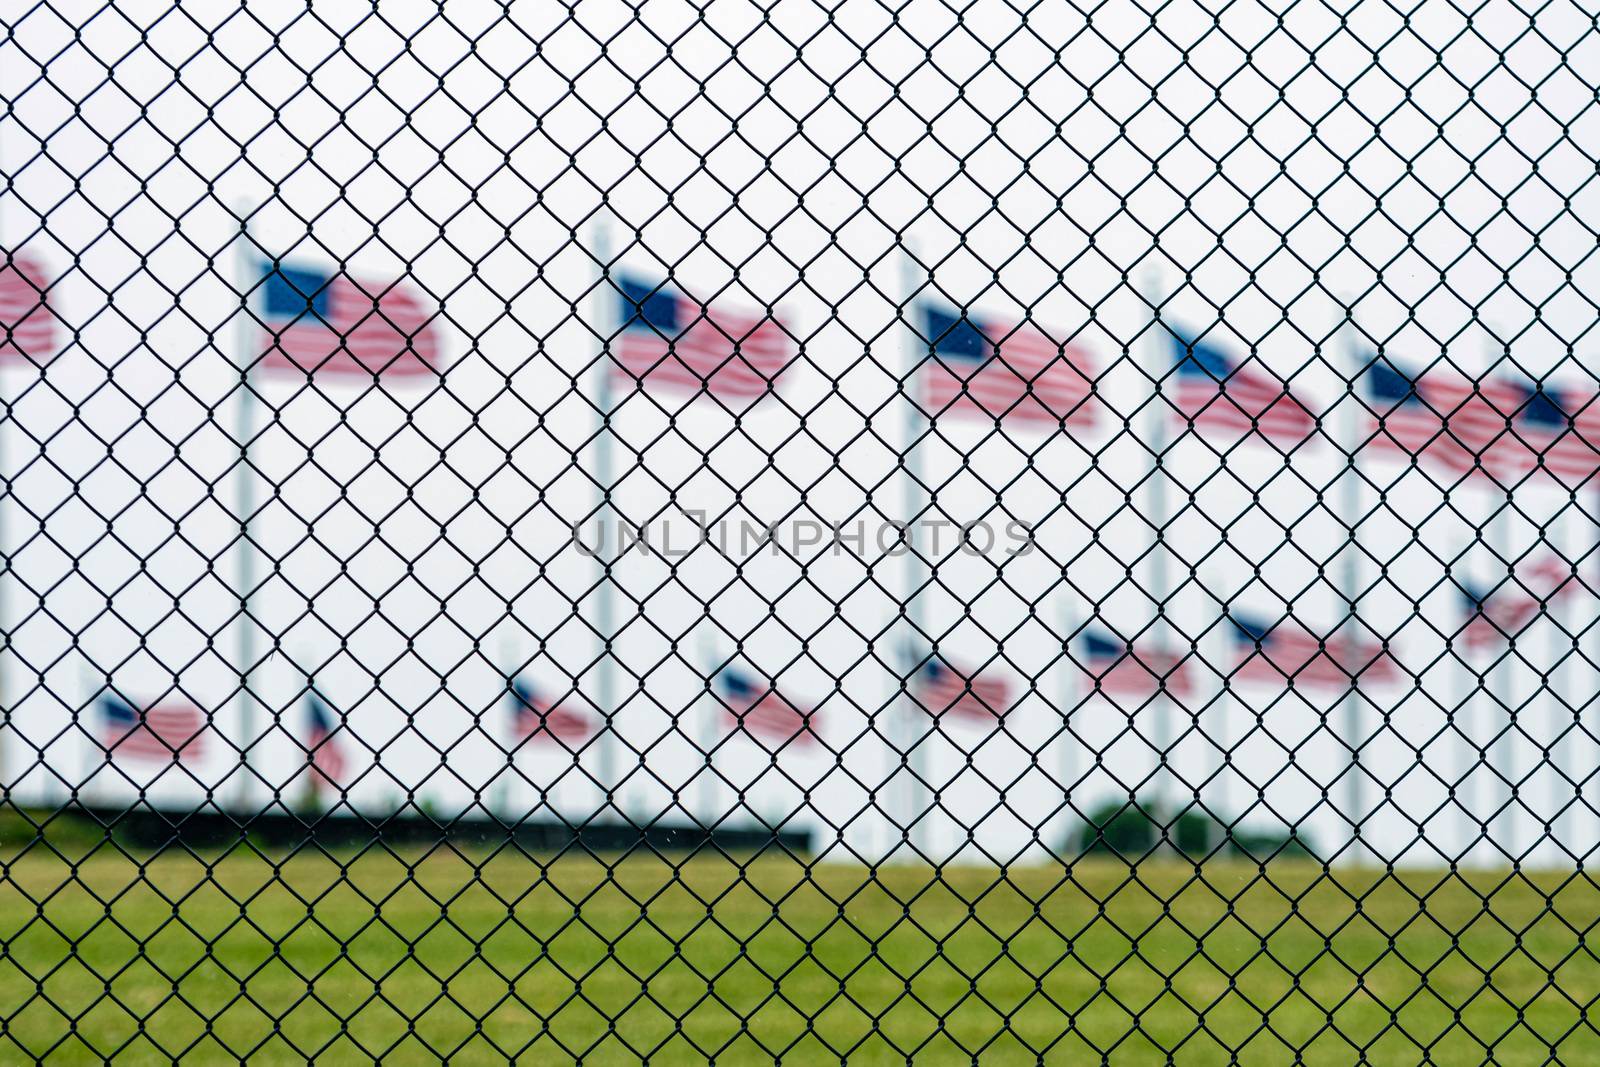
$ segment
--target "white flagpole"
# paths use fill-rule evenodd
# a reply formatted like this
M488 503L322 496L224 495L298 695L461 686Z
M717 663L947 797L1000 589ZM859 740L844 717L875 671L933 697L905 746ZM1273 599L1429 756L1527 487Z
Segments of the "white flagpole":
M1485 736L1499 739L1490 743L1486 760L1489 773L1484 776L1488 840L1492 847L1495 841L1494 825L1498 822L1505 837L1503 851L1515 854L1521 821L1512 798L1521 791L1514 783L1517 713L1512 707L1506 682L1514 653L1515 630L1509 629L1496 648L1497 657L1486 678L1483 693L1488 730ZM1510 550L1513 492L1502 486L1499 474L1490 474L1491 504L1495 509L1487 521L1487 546L1496 561L1497 572L1504 567L1504 576L1497 575L1498 592L1490 595L1503 598L1524 596ZM1509 359L1509 349L1489 337L1486 376L1498 373L1500 365ZM1491 849L1490 863L1499 863L1501 849ZM1497 818L1492 812L1503 803L1508 803L1504 813ZM1485 449L1485 459L1493 449L1493 443Z
M1060 710L1061 734L1057 742L1056 764L1062 796L1062 825L1070 828L1075 825L1077 816L1072 805L1074 788L1082 771L1079 756L1079 742L1072 729L1076 712L1086 695L1082 672L1071 650L1071 642L1080 625L1080 615L1076 598L1063 573L1062 590L1058 597L1060 604L1058 616L1062 640L1062 658L1059 676L1058 695Z
M1150 321L1144 346L1145 370L1151 381L1152 401L1146 405L1143 432L1144 441L1152 456L1144 497L1144 518L1151 528L1151 549L1147 566L1149 581L1148 596L1156 603L1156 615L1147 637L1158 649L1171 647L1171 624L1166 615L1170 577L1164 529L1169 521L1167 482L1164 466L1170 442L1167 406L1163 399L1162 383L1173 365L1171 342L1161 318L1161 285L1158 271L1153 266L1145 272L1140 294L1150 306ZM1158 805L1171 798L1173 771L1167 764L1170 755L1174 710L1170 694L1161 690L1148 705L1152 734L1149 740L1157 758L1151 779L1152 800ZM1177 811L1161 811L1159 818L1174 819Z
M3 580L14 577L12 560L8 543L9 525L5 520L7 504L16 491L9 463L10 450L6 445L11 418L8 410L7 417L0 425L0 469L6 479L6 492L0 499L0 552L4 552L5 566L0 575L0 641L4 642L0 649L0 777L10 780L6 767L13 745L11 729L12 718L17 700L13 689L14 673L11 668L10 660L14 654L11 616L8 607L7 587L10 583ZM4 246L0 244L0 254L5 254ZM0 363L0 374L4 374L5 368Z
M1477 819L1476 793L1481 760L1477 748L1477 677L1474 662L1475 655L1466 636L1481 612L1483 604L1475 604L1466 613L1466 625L1448 641L1445 651L1454 661L1450 676L1461 681L1453 706L1446 708L1449 748L1460 757L1454 760L1455 778L1448 783L1454 794L1452 802L1457 814L1456 821L1460 839L1450 862L1463 864L1476 850L1486 828ZM1444 577L1452 586L1451 595L1458 598L1472 580L1470 572L1461 578L1456 576L1456 568L1446 563ZM1440 439L1451 447L1464 447L1449 426L1448 412L1442 411Z
M81 809L91 806L93 800L91 784L95 779L106 754L95 742L95 732L92 725L95 717L99 714L98 699L104 688L104 675L97 676L85 652L79 648L79 669L80 681L85 698L79 713L80 742L82 750L80 780L75 791L77 804ZM84 717L88 717L89 725L84 724Z
M1260 795L1247 792L1243 804L1232 801L1236 782L1253 787L1254 783L1235 762L1237 755L1234 739L1236 735L1242 739L1248 728L1234 729L1236 717L1243 719L1250 714L1250 709L1235 700L1230 686L1224 684L1235 652L1234 638L1231 621L1224 617L1211 644L1218 650L1213 668L1220 674L1212 708L1218 727L1219 756L1218 787L1214 793L1217 811L1213 813L1220 824L1221 843L1231 848L1230 842L1235 838L1237 822ZM1173 649L1174 654L1183 655L1184 649Z
M612 378L614 366L609 354L609 339L618 320L618 297L609 280L612 253L609 227L602 221L596 221L591 232L591 253L597 265L596 284L591 295L591 321L596 332L598 356L594 397L600 423L593 447L595 475L600 497L596 513L599 542L595 556L599 571L595 615L598 646L597 704L602 720L595 743L602 799L595 814L603 814L608 805L623 821L627 821L618 774L619 737L616 729L617 701L615 641L615 582L611 572L616 560L611 549L617 536L617 513L611 498L615 486L614 465L614 433L609 422L614 411Z
M1455 706L1448 711L1455 736L1451 747L1460 753L1453 784L1459 827L1460 839L1454 860L1463 862L1476 851L1486 828L1478 819L1477 792L1481 785L1479 772L1482 761L1478 749L1477 678L1474 653L1467 639L1466 628L1454 639L1457 674L1462 683ZM1481 603L1467 613L1467 628L1471 627L1477 619L1474 611L1481 612ZM1456 581L1471 581L1470 573L1465 579L1452 579ZM1451 571L1447 566L1446 575L1451 577Z
M905 533L903 610L906 636L898 655L907 656L916 669L921 670L919 656L925 644L917 591L928 581L928 569L919 554L916 530L922 513L928 505L917 444L930 425L921 407L922 398L918 391L927 370L920 365L928 356L928 342L920 334L916 320L917 295L920 290L920 272L910 246L903 241L900 248L904 351L905 416L902 457ZM930 715L911 694L917 678L912 674L907 685L894 736L903 784L904 842L909 848L908 860L921 861L921 843L928 829L924 824L929 802L925 784L926 746L931 724Z
M251 614L252 593L256 582L255 556L249 523L256 506L254 478L250 464L249 445L255 431L257 406L250 369L259 325L254 319L252 295L260 281L249 235L249 212L241 206L238 210L239 228L235 243L236 288L241 300L236 329L236 357L240 380L235 413L235 437L240 449L240 463L235 479L235 513L238 520L240 537L236 555L236 591L240 611L236 636L236 665L239 687L236 703L236 743L239 752L238 781L234 789L239 814L248 814L254 790L250 780L252 772L252 748L255 742L255 712L252 682L257 650L256 634Z
M1564 579L1572 584L1553 596L1547 625L1550 681L1545 701L1550 709L1550 765L1544 770L1551 783L1550 834L1552 838L1551 861L1558 863L1564 859L1564 851L1574 840L1575 816L1582 790L1571 790L1565 784L1566 776L1578 771L1578 764L1568 753L1577 723L1575 715L1567 706L1575 701L1575 687L1572 682L1577 649L1570 635L1577 624L1577 612L1563 605L1583 592L1575 577ZM1566 563L1578 555L1575 537L1571 535L1573 503L1563 505L1550 525L1555 534L1553 547Z
M716 640L708 617L701 620L697 657L706 681L707 690L700 702L703 710L696 718L696 736L702 759L695 806L698 820L709 837L718 820L718 787L715 752L722 709L714 688L717 665Z
M13 643L10 627L11 620L7 608L5 579L12 576L12 563L10 554L6 547L9 530L4 520L6 499L0 497L0 551L5 553L4 569L0 571L0 779L10 781L5 767L11 746L10 728L14 702L12 679L9 663ZM8 451L4 446L6 425L0 422L0 472L9 472ZM4 242L3 210L0 210L0 256L16 251L7 248ZM10 497L15 491L10 474L6 473L6 497ZM0 165L3 165L3 152L0 152Z
M1565 674L1570 711L1563 709L1564 725L1570 725L1573 731L1566 762L1574 784L1564 798L1571 801L1563 839L1575 857L1574 865L1582 865L1594 849L1594 809L1587 803L1585 786L1594 765L1589 734L1583 727L1586 715L1593 718L1593 704L1580 682L1593 655L1586 655L1587 620L1595 616L1595 599L1588 582L1576 576L1572 580L1577 583L1568 596L1574 601L1585 601L1585 606L1571 606L1565 610L1570 638L1564 639L1563 648L1569 657L1569 667ZM1594 563L1586 557L1584 545L1592 543L1591 529L1595 521L1579 504L1582 490L1574 493L1569 508L1573 513L1569 520L1568 557L1581 571L1586 563L1592 573Z
M315 751L312 746L308 723L309 717L308 700L315 699L316 692L314 678L307 674L305 692L291 705L291 715L304 747L303 772L305 781L303 806L307 815L321 815L326 809L322 794L323 783L316 766ZM324 738L322 743L328 743L328 739Z
M8 548L10 525L6 520L9 502L15 495L15 486L9 462L11 450L8 443L13 418L8 409L6 418L0 422L0 472L4 472L6 492L0 498L0 552L4 552L4 565L0 572L0 776L3 776L14 738L11 727L18 699L14 686L18 672L13 670L11 661L15 656L13 635L11 629L14 622L9 611L8 584L5 579L15 577L12 559ZM6 375L9 363L18 357L7 355L0 363L0 376ZM56 330L52 327L51 334L53 349L48 358L53 358L60 348L55 339ZM21 249L8 249L0 238L0 256L17 252ZM50 315L47 292L41 298L46 315ZM20 352L20 347L13 346L13 352Z
M1488 669L1480 695L1483 700L1486 747L1483 795L1487 844L1491 846L1489 862L1499 863L1502 851L1514 851L1515 841L1497 842L1495 828L1498 823L1501 833L1515 836L1518 821L1513 807L1496 816L1496 809L1510 799L1510 788L1502 783L1502 778L1509 782L1514 771L1510 750L1515 737L1507 731L1518 719L1506 698L1505 676L1514 653L1512 643L1516 638L1516 632L1508 626L1506 634L1497 641L1493 654L1495 659ZM1487 522L1487 544L1496 560L1497 578L1491 597L1505 598L1523 595L1508 553L1510 510L1510 493L1498 492L1498 506Z
M491 738L497 733L505 739L502 755L503 759L490 799L489 814L509 824L513 822L511 807L513 781L516 771L516 752L520 740L517 735L517 724L520 718L515 713L515 697L513 688L518 668L513 640L508 636L502 638L500 660L497 670L504 680L504 690L496 701L492 714L499 724L498 730L486 731Z
M1482 652L1471 647L1467 635L1472 625L1487 625L1487 587L1478 586L1475 594L1486 598L1467 609L1467 624L1455 641L1459 649L1455 654L1463 675L1462 691L1453 712L1456 728L1461 738L1461 762L1456 782L1456 802L1461 814L1461 842L1456 859L1464 862L1479 851L1488 832L1488 821L1484 819L1482 807L1487 750L1480 747L1483 743L1482 728L1485 715L1481 706L1481 680L1478 668ZM1455 580L1465 584L1474 581L1470 571L1463 577Z
M1340 511L1349 535L1340 572L1340 597L1345 600L1344 641L1353 646L1360 640L1358 603L1362 574L1359 546L1359 528L1362 517L1363 495L1359 469L1359 454L1362 441L1360 404L1355 400L1361 376L1365 368L1353 320L1353 307L1347 306L1344 321L1338 332L1346 337L1344 364L1349 376L1349 390L1343 400L1344 414L1340 421L1341 443L1348 463L1341 477ZM1371 857L1371 850L1362 837L1362 823L1368 813L1360 748L1365 724L1358 683L1353 680L1342 700L1341 716L1346 747L1344 816L1349 825L1349 863L1358 864Z

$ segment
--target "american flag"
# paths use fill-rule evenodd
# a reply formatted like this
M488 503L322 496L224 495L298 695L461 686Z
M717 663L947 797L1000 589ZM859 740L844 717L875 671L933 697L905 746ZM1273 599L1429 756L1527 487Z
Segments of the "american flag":
M1479 651L1496 646L1521 632L1549 605L1557 603L1577 590L1578 586L1569 563L1552 553L1530 568L1524 578L1507 582L1491 592L1484 592L1464 582L1457 587L1466 618L1458 632L1467 651Z
M1600 454L1587 437L1585 431L1595 429L1595 414L1590 414L1584 402L1559 390L1542 386L1515 387L1514 399L1519 402L1512 412L1509 432L1500 437L1489 450L1486 465L1496 477L1507 483L1514 483L1531 474L1542 470L1569 487L1580 486L1600 470Z
M980 671L968 675L934 655L919 668L913 680L912 695L925 712L938 719L947 713L992 727L1010 711L1013 703L1012 685L1009 679L995 673Z
M37 364L48 362L56 353L56 317L50 306L46 273L42 262L28 252L3 253L0 262L0 361L19 357Z
M342 782L347 769L343 746L335 735L339 727L338 717L313 689L307 696L307 731L305 745L313 775L313 788L319 789L322 784L335 788Z
M923 370L923 404L931 415L951 414L991 421L1002 418L1052 426L1092 427L1096 420L1095 405L1090 398L1095 374L1093 357L1076 346L1055 343L1031 322L1015 325L931 307L924 309L925 326L933 357Z
M1451 408L1438 406L1438 402L1447 402L1450 396L1433 397L1416 378L1398 369L1384 357L1373 356L1357 379L1360 393L1370 410L1368 432L1371 448L1396 452L1407 457L1436 464L1459 475L1473 468L1473 456L1462 443L1446 431L1445 413Z
M1464 376L1448 373L1427 384L1427 392L1433 399L1433 406L1445 414L1449 434L1477 461L1471 464L1472 473L1479 476L1499 475L1501 467L1513 461L1517 452L1527 453L1511 435L1511 420L1527 399L1525 390L1516 383L1490 378L1475 381Z
M1295 445L1305 440L1315 430L1315 419L1276 376L1263 369L1238 364L1219 347L1200 341L1190 341L1169 333L1176 370L1176 408L1200 433L1239 438L1254 430L1276 445Z
M519 678L512 681L509 696L513 718L513 735L519 740L558 742L568 746L581 744L595 732L591 718L580 711L552 702L529 683Z
M200 710L190 705L161 705L141 711L114 694L106 693L98 701L101 720L101 739L111 758L124 757L142 761L182 762L199 759L204 753L205 717Z
M1394 682L1400 676L1397 664L1379 643L1334 636L1322 639L1287 618L1276 625L1232 615L1237 656L1232 680L1284 686L1290 679L1297 688L1343 690L1349 687Z
M1173 653L1135 645L1106 633L1089 630L1081 635L1082 667L1097 692L1107 695L1122 696L1143 700L1163 691L1181 699L1193 694L1193 682L1187 659Z
M434 319L436 314L401 280L375 281L278 263L265 265L256 307L262 326L260 337L261 369L303 376L309 374L365 377L434 375L438 373L439 347Z
M734 312L702 306L668 288L627 277L617 279L622 325L614 347L613 375L630 385L645 388L666 388L750 401L774 392L778 378L793 356L793 345L781 322L770 314Z
M716 675L714 686L731 727L742 730L750 736L780 744L790 742L806 745L819 741L820 712L814 709L804 711L777 691L773 684L761 682L751 675L734 668L725 668Z

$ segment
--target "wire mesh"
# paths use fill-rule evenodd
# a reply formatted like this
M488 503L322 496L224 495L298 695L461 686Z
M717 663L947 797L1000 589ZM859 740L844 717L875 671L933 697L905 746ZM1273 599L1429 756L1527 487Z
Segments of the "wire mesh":
M1596 325L1600 29L1577 3L1418 4L769 0L91 5L45 0L0 13L0 475L0 779L0 1040L6 1060L1099 1063L1588 1063L1597 1057L1593 766Z

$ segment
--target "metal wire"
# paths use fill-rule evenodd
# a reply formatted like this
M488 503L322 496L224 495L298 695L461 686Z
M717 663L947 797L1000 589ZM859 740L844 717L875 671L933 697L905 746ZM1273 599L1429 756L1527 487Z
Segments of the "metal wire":
M1594 730L1595 364L1599 25L1577 5L1248 4L771 0L82 6L44 0L0 15L0 396L3 851L0 1034L7 1061L428 1059L623 1062L1583 1063L1595 1058Z

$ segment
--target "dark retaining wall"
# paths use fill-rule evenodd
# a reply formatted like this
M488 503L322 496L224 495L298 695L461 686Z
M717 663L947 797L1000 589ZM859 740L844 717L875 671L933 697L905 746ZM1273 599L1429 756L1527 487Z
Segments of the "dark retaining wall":
M213 848L238 842L247 837L263 846L286 847L314 844L329 847L361 846L378 842L396 845L450 843L482 847L514 842L518 847L545 852L573 849L603 854L639 849L677 853L701 851L751 853L773 848L801 855L810 854L811 843L809 831L757 827L709 828L687 823L656 823L641 825L610 821L573 824L552 820L528 821L510 825L479 813L450 818L436 817L411 807L382 817L347 813L297 813L280 808L242 817L212 808L182 811L156 809L143 804L128 808L71 805L58 811L33 811L33 823L68 818L102 828L130 846L153 850L174 846Z

